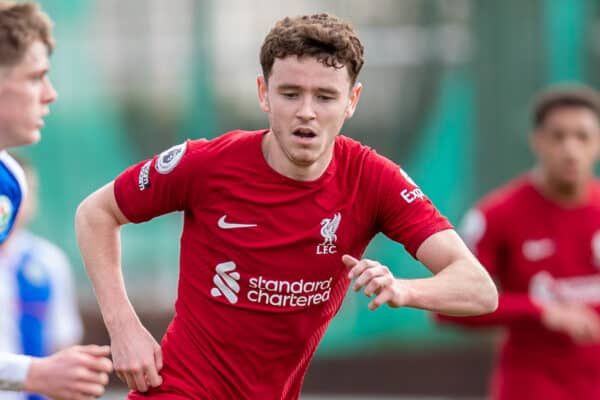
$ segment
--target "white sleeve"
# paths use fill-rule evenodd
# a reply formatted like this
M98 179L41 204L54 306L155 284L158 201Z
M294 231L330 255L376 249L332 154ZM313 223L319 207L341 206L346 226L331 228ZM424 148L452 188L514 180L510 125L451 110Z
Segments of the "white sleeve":
M42 260L48 266L52 285L52 298L49 305L49 340L50 350L52 353L71 345L77 344L81 341L83 333L83 328L82 323L77 305L77 300L74 288L72 273L69 261L64 253L55 247L51 253Z
M25 381L31 362L31 357L22 355L18 355L7 353L0 353L0 390L10 390L14 391L21 390Z

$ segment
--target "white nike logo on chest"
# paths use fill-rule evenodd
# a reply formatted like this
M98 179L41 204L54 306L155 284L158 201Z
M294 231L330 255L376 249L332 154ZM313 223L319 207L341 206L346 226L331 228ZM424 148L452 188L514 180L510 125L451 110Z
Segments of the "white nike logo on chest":
M227 215L223 215L218 221L218 227L222 229L231 229L246 228L250 228L255 227L258 225L254 224L234 223L226 222L226 219Z

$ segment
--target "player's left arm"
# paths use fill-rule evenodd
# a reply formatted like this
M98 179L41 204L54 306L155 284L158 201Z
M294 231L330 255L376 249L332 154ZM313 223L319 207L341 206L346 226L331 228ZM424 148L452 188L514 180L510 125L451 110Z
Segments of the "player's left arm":
M351 256L345 254L342 260L346 266L350 268L349 277L355 280L353 288L356 292L364 288L364 293L369 297L375 296L369 305L370 310L374 310L384 304L394 307L412 307L452 315L477 315L492 312L497 308L498 300L497 289L490 276L473 255L454 230L448 229L433 234L423 241L416 253L417 259L433 273L432 277L417 279L396 279L387 267L375 261L366 259L358 260Z

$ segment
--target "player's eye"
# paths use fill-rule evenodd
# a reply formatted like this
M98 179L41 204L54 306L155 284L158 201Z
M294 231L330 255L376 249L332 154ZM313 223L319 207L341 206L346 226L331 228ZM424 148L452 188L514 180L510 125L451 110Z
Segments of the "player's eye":
M591 136L588 132L582 131L578 131L575 137L581 142L585 142L586 143L590 140L590 136Z
M563 131L559 130L554 130L550 131L550 137L553 141L560 142L564 141L565 137L565 135Z
M325 95L318 95L317 98L322 101L329 101L334 99L334 97Z
M47 75L47 74L44 70L44 72L32 74L30 77L31 81L36 82L42 81Z

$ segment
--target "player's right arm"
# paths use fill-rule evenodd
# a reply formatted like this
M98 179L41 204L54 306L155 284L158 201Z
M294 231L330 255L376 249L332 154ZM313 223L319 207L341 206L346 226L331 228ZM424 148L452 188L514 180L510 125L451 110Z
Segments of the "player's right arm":
M145 391L151 386L159 386L162 381L159 372L162 367L161 347L141 323L127 295L122 274L120 227L129 222L117 204L114 192L114 182L111 182L90 195L78 207L75 220L76 237L85 267L96 295L104 321L111 339L111 347L114 365L117 374L131 389Z

